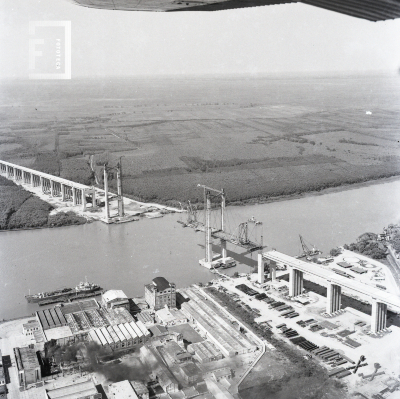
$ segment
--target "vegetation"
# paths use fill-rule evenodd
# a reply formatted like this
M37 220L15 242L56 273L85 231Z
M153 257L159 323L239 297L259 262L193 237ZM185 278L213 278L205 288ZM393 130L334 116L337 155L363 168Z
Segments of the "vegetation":
M27 228L50 227L64 226L74 224L82 224L86 223L86 219L76 215L72 212L61 212L55 215L49 215L53 208L51 205L30 193L6 178L0 176L0 230L21 229Z
M106 154L112 166L122 156L125 194L139 200L152 201L173 205L189 200L193 203L202 203L202 193L197 184L226 189L228 204L238 204L266 201L284 196L289 196L387 177L400 175L400 159L398 149L398 114L394 108L397 93L391 90L377 91L372 82L363 82L363 90L372 89L385 105L374 110L374 118L365 118L358 105L366 97L360 95L360 82L346 79L343 85L328 85L316 95L315 87L323 82L311 79L300 83L296 80L283 84L281 80L258 79L255 86L242 79L228 79L228 81L181 81L133 82L133 86L114 81L106 87L93 82L69 86L67 96L57 97L63 90L52 91L52 98L58 97L54 110L45 93L32 88L10 91L18 94L18 98L10 97L10 101L19 101L23 104L35 97L39 107L42 99L46 100L46 109L38 120L35 107L27 107L17 116L12 111L4 113L0 133L0 158L92 186L96 180L89 163L89 156L100 157L93 163L98 183L102 185L102 155ZM349 96L343 95L342 88L354 85ZM198 100L210 96L216 99L211 102ZM136 93L134 101L128 89L133 87ZM115 190L115 175L110 182L110 187Z
M361 254L370 257L374 259L385 259L387 255L387 249L386 245L382 242L377 241L373 239L364 239L356 243L352 243L349 245L344 245L345 249L360 253Z

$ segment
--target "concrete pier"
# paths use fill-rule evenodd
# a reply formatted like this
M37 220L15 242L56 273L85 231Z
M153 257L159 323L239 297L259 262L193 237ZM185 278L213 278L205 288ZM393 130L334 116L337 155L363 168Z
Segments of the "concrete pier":
M290 270L289 287L289 296L294 297L302 293L303 283L303 272L329 283L328 284L327 301L327 313L331 314L340 310L341 304L341 291L344 289L369 297L372 303L371 328L371 333L377 333L386 329L387 315L387 310L388 304L391 308L400 309L400 299L397 295L387 292L383 292L377 288L356 280L339 276L330 270L309 262L305 262L282 253L273 250L262 254L264 259L276 262L287 266Z
M289 287L289 296L291 297L295 297L302 294L303 290L303 272L299 270L292 267L290 268Z
M263 258L261 253L259 254L258 255L258 283L263 284L264 282L264 263Z
M372 333L376 333L385 329L386 328L387 316L387 305L384 303L380 302L375 299L374 298L372 304L371 327L371 331Z
M334 284L333 284L329 281L328 280L327 293L327 304L326 313L331 314L332 314L340 310L341 306L341 286Z

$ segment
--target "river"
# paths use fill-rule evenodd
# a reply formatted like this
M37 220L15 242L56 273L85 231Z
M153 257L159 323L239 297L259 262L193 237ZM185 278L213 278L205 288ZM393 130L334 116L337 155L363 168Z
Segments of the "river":
M74 287L87 276L88 281L97 283L107 289L122 289L129 296L143 296L144 285L157 276L162 276L182 287L195 282L205 282L213 278L212 273L198 265L198 259L204 257L203 234L177 224L179 214L171 214L159 219L144 219L137 222L114 225L105 225L100 222L84 225L52 229L6 232L0 233L0 319L18 317L32 313L39 308L37 304L27 304L23 295L64 287ZM273 248L296 256L300 252L299 233L326 253L333 247L354 241L361 234L367 231L380 232L388 223L400 222L400 179L341 191L264 204L227 208L227 221L231 223L245 221L252 217L263 222L264 243L268 249ZM241 266L226 270L230 275L236 271L250 271L249 265L255 264L256 255L239 256L246 251L228 244L228 253L244 261Z

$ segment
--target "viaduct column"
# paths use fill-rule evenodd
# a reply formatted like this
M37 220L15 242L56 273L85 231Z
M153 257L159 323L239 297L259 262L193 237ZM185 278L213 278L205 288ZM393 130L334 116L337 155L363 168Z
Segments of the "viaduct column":
M334 284L333 284L328 281L327 294L327 302L326 313L331 314L332 314L340 310L341 306L341 286Z
M34 176L32 172L30 174L30 184L33 188L34 186Z
M54 181L52 180L50 180L50 193L51 197L54 197L55 192L54 187Z
M61 193L62 201L65 202L66 200L66 189L65 184L61 183Z
M264 264L262 254L263 253L259 253L258 256L258 283L263 284L264 282Z
M76 206L77 204L77 195L76 190L73 186L72 188L72 192L73 206Z
M44 180L42 176L40 176L40 184L42 192L44 192Z
M276 272L277 266L276 262L271 260L270 263L269 270L270 268L270 277L272 282L275 282L276 280Z
M289 296L291 297L295 297L301 294L302 294L303 288L303 272L292 267L290 268L289 287Z
M387 310L387 305L383 303L379 302L373 298L372 307L372 313L371 318L372 316L371 325L371 331L372 333L376 333L386 328Z
M82 206L82 210L85 211L86 211L86 194L85 189L83 189L81 190Z
M221 255L224 260L227 256L226 240L222 239L221 238L220 244L221 242Z

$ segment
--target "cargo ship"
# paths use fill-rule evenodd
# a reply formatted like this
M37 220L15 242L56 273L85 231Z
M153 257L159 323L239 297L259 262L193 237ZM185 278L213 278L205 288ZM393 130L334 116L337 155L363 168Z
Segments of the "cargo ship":
M84 293L90 293L102 290L102 289L99 285L90 283L86 280L85 282L81 282L74 288L64 288L57 290L48 292L44 292L32 295L26 295L25 297L28 303L36 303L44 301L53 300L64 297L65 298L70 298L78 295Z

